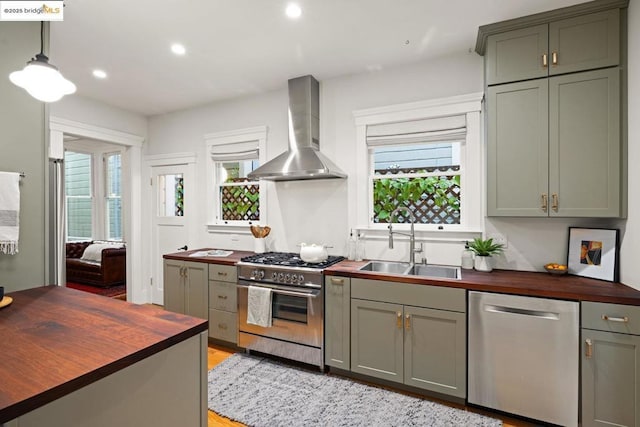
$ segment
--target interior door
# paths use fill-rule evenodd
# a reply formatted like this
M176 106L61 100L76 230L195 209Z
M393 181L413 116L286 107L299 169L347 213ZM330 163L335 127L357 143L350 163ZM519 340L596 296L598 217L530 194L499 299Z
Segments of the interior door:
M152 188L152 261L151 299L154 304L163 304L163 254L177 252L179 248L189 245L188 237L190 233L188 229L190 210L189 195L191 191L188 186L193 185L193 164L179 164L167 166L152 166L151 182Z

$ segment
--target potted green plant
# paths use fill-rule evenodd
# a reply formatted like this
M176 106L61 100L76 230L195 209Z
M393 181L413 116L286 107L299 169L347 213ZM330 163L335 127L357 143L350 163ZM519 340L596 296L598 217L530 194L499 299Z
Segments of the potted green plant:
M469 248L475 253L474 268L479 271L489 272L492 271L492 261L491 257L494 255L500 254L503 250L504 245L499 243L495 243L492 238L486 239L476 238L469 244Z

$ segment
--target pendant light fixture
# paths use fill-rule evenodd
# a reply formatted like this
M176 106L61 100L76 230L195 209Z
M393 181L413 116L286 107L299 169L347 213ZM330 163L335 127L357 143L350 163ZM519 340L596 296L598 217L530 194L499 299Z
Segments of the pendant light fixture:
M49 58L43 53L44 47L44 22L41 20L41 46L40 53L35 55L27 64L23 70L14 72L9 75L11 82L27 91L33 97L44 102L54 102L60 100L64 95L73 94L76 90L76 86L70 81L64 78L55 66L49 63Z

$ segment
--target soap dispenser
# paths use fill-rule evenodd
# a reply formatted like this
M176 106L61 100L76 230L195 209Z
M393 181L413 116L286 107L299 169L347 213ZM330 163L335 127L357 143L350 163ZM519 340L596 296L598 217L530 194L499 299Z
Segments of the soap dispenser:
M348 260L355 260L356 254L356 238L353 233L353 229L351 229L348 241L347 256Z
M473 269L474 265L474 255L473 251L469 248L469 244L466 240L464 250L462 251L461 258L461 268L464 269Z

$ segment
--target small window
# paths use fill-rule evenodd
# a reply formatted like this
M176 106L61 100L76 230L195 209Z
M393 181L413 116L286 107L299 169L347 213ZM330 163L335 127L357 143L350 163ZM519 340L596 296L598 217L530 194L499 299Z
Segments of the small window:
M204 135L209 159L207 166L207 187L209 218L208 230L215 232L217 227L223 227L233 226L244 227L250 223L256 223L265 220L265 191L261 186L259 180L251 180L246 176L264 163L267 127L261 126L252 128L227 131Z
M64 164L65 191L66 207L66 219L67 241L92 240L92 235L93 200L92 191L92 155L78 152L65 151Z
M216 162L218 189L218 197L220 209L219 216L226 224L232 221L260 221L260 188L259 181L251 181L247 178L247 174L253 171L260 165L256 158L255 160L228 161L220 161Z
M372 178L373 192L373 223L396 223L409 222L408 214L404 209L394 218L389 217L393 210L400 206L406 206L414 214L416 223L425 224L460 224L461 173L460 148L461 142L419 144L383 146L372 148L374 170Z
M184 178L182 174L164 174L158 176L158 217L180 217L184 216Z
M105 228L106 226L105 234L109 240L123 240L122 225L122 209L121 160L121 153L109 153L104 156L105 172Z
M357 140L356 150L357 188L354 200L356 215L351 227L366 228L372 232L371 236L385 232L389 223L408 223L412 217L407 210L413 214L417 230L426 233L436 232L475 233L483 229L482 204L482 186L481 107L482 93L471 94L354 111ZM437 238L456 239L461 235L449 235L439 234ZM400 207L408 209L401 209L391 219L393 211Z

